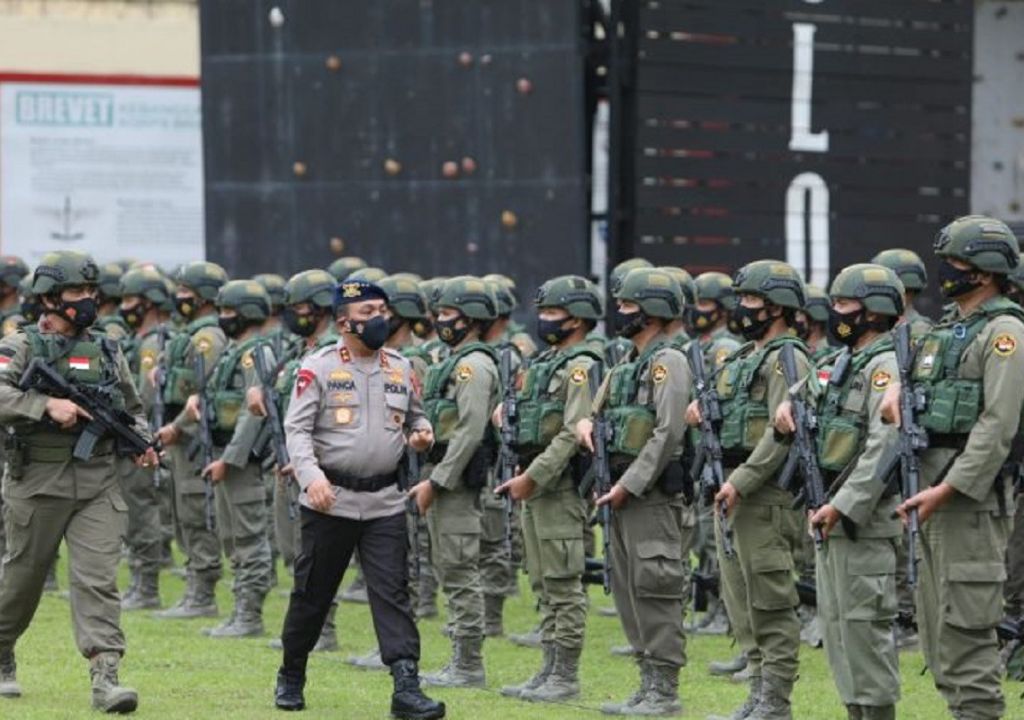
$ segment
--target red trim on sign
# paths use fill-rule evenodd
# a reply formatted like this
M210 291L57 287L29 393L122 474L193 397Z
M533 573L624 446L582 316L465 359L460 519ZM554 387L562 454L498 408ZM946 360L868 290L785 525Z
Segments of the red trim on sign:
M10 72L0 71L0 82L84 84L143 86L199 87L200 79L196 77L184 76L170 76L115 74L86 74Z

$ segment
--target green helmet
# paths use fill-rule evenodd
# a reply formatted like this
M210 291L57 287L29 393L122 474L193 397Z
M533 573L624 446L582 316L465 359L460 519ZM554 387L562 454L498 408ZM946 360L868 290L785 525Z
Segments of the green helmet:
M37 296L58 292L68 287L97 285L99 278L99 269L91 257L86 253L65 250L45 253L33 273L32 289Z
M152 268L131 269L121 276L118 297L131 296L139 296L144 297L162 308L165 307L170 297L167 287L166 280L158 271Z
M487 279L494 276L485 276L482 280L488 284L496 299L498 304L498 316L503 317L510 315L518 306L518 302L511 290L499 280Z
M803 281L793 267L784 262L772 260L760 260L748 264L738 270L733 283L733 288L736 293L741 293L757 295L778 306L802 311L804 305L805 291Z
M687 270L677 266L663 266L658 269L668 273L674 277L679 284L682 291L686 306L693 306L696 301L696 286L693 278Z
M421 281L420 288L427 301L429 310L433 313L436 306L436 297L440 292L443 285L449 278L444 276L439 276L430 278Z
M336 282L340 282L356 271L367 267L367 263L363 259L353 256L339 257L325 269L335 278Z
M902 282L906 290L918 292L924 290L927 285L927 273L925 265L921 258L915 252L905 249L889 249L879 253L872 259L871 263L881 265L889 268L895 272Z
M0 284L6 285L13 288L18 288L22 280L29 275L29 269L26 264L21 258L11 255L0 256Z
M283 303L290 306L305 303L309 303L319 308L328 309L332 308L337 284L332 274L325 270L313 269L297 273L288 280L284 288L284 296Z
M400 272L387 276L389 277L406 280L410 280L418 284L422 283L424 281L423 277L415 273L407 272Z
M694 281L696 288L697 301L714 301L727 310L733 310L737 305L732 279L727 274L719 272L706 272L697 276Z
M435 295L433 306L437 308L450 307L459 310L462 314L471 319L487 321L496 319L498 315L498 301L494 294L492 286L481 278L465 275L451 278L445 281Z
M684 306L682 289L672 274L653 267L639 267L630 271L622 281L615 295L616 299L635 302L647 316L665 319L675 319L681 316Z
M617 264L610 273L609 284L613 297L614 296L625 277L631 270L639 268L648 268L653 267L652 263L642 258L631 258Z
M816 285L806 284L805 287L806 296L804 309L810 317L812 321L820 323L827 323L829 316L829 310L831 302L828 294Z
M174 299L176 286L174 282L164 274L163 280L167 295L167 300L161 304L161 309L166 312L172 313L176 310Z
M1018 266L1020 253L1018 240L1010 228L1001 220L979 215L972 215L956 219L939 231L933 246L936 255L941 258L952 258L965 262L982 271L999 274L1011 274Z
M23 298L33 298L37 297L37 293L33 289L33 275L27 275L22 279L18 285L18 289L19 295Z
M1015 270L1008 275L1008 279L1013 286L1020 292L1024 292L1024 260L1023 258Z
M535 306L539 309L550 308L561 308L567 311L571 317L596 321L604 317L605 312L603 298L597 286L586 278L576 275L565 275L548 280L539 288Z
M895 271L888 267L878 264L861 263L852 265L842 270L833 281L830 291L832 299L848 299L859 300L867 311L890 317L899 317L903 312L904 306L903 301L905 288Z
M243 319L255 321L267 320L271 313L271 303L269 295L262 284L254 280L234 280L226 283L220 288L216 300L216 304L219 309L235 309Z
M272 273L255 274L252 279L258 282L263 286L271 300L272 309L275 313L284 305L284 293L285 282L284 278L280 275Z
M400 318L413 320L427 318L427 302L417 282L407 277L392 275L382 279L376 284L388 295L388 307Z
M119 300L121 296L120 285L120 281L124 272L120 264L116 263L106 263L99 266L99 274L98 287L102 299L107 301L114 300Z
M376 284L383 278L387 276L387 272L381 268L373 267L365 267L351 273L345 280L361 280L367 282Z
M194 261L180 266L175 273L174 279L178 284L187 288L205 300L211 301L215 300L221 287L228 282L228 275L221 266L215 263L204 261Z

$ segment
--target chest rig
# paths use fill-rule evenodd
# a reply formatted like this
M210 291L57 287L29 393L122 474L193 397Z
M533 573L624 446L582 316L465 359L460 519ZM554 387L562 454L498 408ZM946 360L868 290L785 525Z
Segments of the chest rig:
M230 440L239 416L246 392L245 369L253 364L251 353L262 351L261 344L266 341L258 336L239 343L233 343L222 356L210 377L207 387L207 395L212 411L214 422L213 429L215 444L224 445Z
M445 445L450 441L458 421L458 408L455 400L446 396L452 380L452 375L461 361L473 352L484 352L497 366L498 360L494 347L482 342L473 342L454 352L445 359L429 368L423 389L423 401L424 411L433 426L435 435L435 447Z
M174 416L182 408L191 394L195 393L197 386L194 369L188 361L188 355L193 335L201 329L218 326L217 316L208 316L196 320L188 324L183 332L174 335L168 342L165 349L167 373L164 395L164 400L169 409L167 414Z
M517 447L521 453L527 456L539 454L563 428L565 405L559 387L552 388L552 383L557 373L568 364L580 357L587 356L599 364L602 360L600 354L583 345L578 345L565 352L546 353L535 359L523 373L521 386L517 393L517 408L519 416Z

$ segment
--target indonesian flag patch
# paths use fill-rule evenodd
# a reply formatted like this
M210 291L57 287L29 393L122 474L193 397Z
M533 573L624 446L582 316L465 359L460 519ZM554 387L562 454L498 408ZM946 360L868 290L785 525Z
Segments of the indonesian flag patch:
M7 367L11 361L11 358L6 356L0 355L0 369L3 369Z
M820 369L817 373L818 378L819 382L822 386L827 386L830 380L831 375L831 371L828 369Z
M77 357L69 357L69 367L74 370L81 370L86 371L90 369L90 358L79 356Z

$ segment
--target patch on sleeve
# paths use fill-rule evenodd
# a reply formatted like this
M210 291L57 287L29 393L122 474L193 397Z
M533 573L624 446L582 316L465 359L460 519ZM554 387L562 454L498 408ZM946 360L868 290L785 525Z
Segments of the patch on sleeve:
M468 382L473 376L474 372L471 366L464 364L458 366L455 372L456 379L460 382Z
M659 384L663 382L667 379L669 373L667 367L663 364L658 363L654 366L651 373L652 380L655 384Z
M295 397L299 398L307 387L314 381L315 375L310 369L300 369L297 374L295 384Z
M781 364L781 361L777 361L775 364L774 369L775 373L781 376L785 375L784 374L783 368Z
M254 360L252 355L252 351L247 351L243 356L241 360L241 364L243 368L249 369L254 366Z
M993 350L998 357L1007 357L1013 354L1016 350L1017 343L1014 337L1007 333L1002 333L993 340Z
M10 357L4 355L0 355L0 372L5 372L8 368L11 361Z
M569 379L571 384L581 386L587 383L588 379L588 372L586 368L581 366L575 368L571 371Z
M212 342L207 337L199 336L195 338L194 348L200 353L205 356L209 355L213 346Z
M892 377L889 373L882 370L879 370L872 374L871 385L874 390L879 391L885 390L889 385L891 383Z
M17 331L19 326L17 320L14 318L9 318L3 322L2 328L2 332L3 336L10 335Z
M157 350L151 349L141 350L140 359L142 369L147 370L151 369L155 365L157 357Z
M723 347L718 349L715 355L713 366L717 368L717 367L722 365L726 361L730 355L730 351L727 347Z

